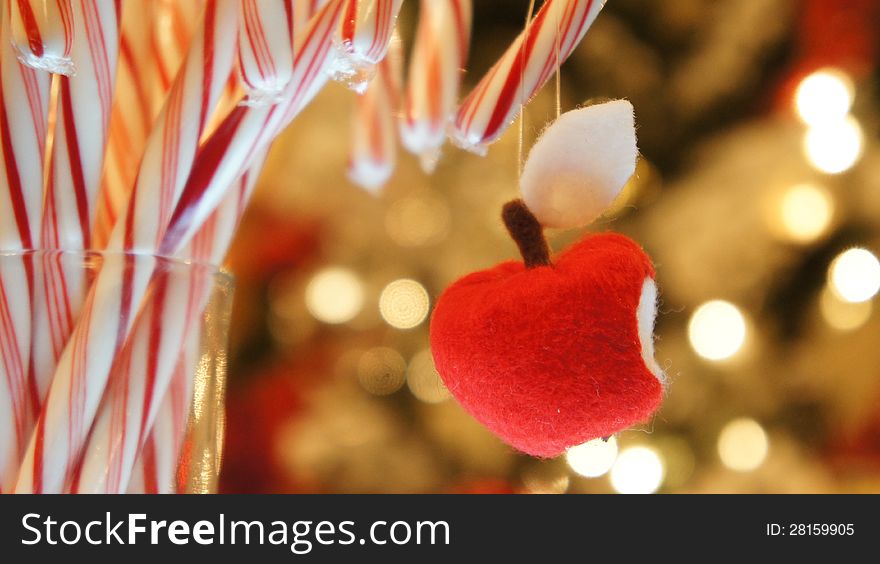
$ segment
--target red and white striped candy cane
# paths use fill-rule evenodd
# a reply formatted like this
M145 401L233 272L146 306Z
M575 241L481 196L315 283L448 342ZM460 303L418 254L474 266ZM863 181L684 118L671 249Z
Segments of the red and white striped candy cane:
M213 284L213 266L223 260L252 191L266 153L258 156L250 171L242 176L217 209L208 219L187 247L178 254L178 258L194 262L192 267L182 268L180 263L173 263L162 269L154 276L147 304L140 314L125 345L118 355L111 371L110 382L84 450L84 460L70 491L81 493L122 493L126 491L136 457L147 439L181 356L181 345L190 341L192 333L196 333ZM179 438L167 437L167 444L154 444L154 454L170 458L167 452L155 452L156 448L166 450L179 442Z
M294 71L281 103L270 108L237 107L221 122L200 149L192 174L182 195L159 249L160 254L177 254L190 240L228 192L230 185L254 164L255 160L321 90L328 80L327 71L333 63L332 38L343 8L348 0L330 0L313 16L308 25L296 39L294 49Z
M193 171L181 196L158 250L159 255L176 255L188 242L207 218L219 204L237 178L253 164L254 160L327 83L327 70L332 62L332 36L343 7L348 0L330 0L312 19L309 25L295 42L294 55L294 72L280 104L268 107L237 106L205 141L199 151Z
M248 170L238 178L233 188L229 190L219 205L203 224L185 247L176 254L180 260L193 260L213 265L219 265L223 263L230 248L235 234L256 186L259 176L268 154L268 148L264 148L262 152L258 154Z
M9 32L8 22L4 20L0 29L0 156L0 184L3 188L0 197L0 248L8 250L20 249L27 250L36 248L39 237L44 161L48 124L47 120L50 95L50 75L22 65L8 46Z
M110 126L110 135L95 222L94 247L101 249L106 247L112 230L130 194L151 128L164 103L175 76L184 60L204 6L204 1L151 0L124 3L118 75Z
M130 332L134 305L144 296L155 269L155 260L142 256L150 265L133 264L133 260L111 261L102 268L87 299L80 321L61 359L44 409L19 474L17 491L58 491L70 481L84 436L83 426L91 423L113 359ZM297 44L294 75L285 104L263 109L238 106L200 148L198 160L170 220L169 230L158 249L159 254L172 254L182 246L221 199L231 183L289 120L298 113L324 82L331 36L344 0L337 0L328 4L316 17ZM111 238L111 246L120 238L126 251L148 243L149 231L136 223L144 212L150 225L161 226L149 213L155 213L153 207L140 208L137 203L151 148L148 143L147 152L131 202L119 224L124 236ZM215 56L222 49L215 43L212 49L193 49L197 54L208 53ZM190 64L191 52L183 74L185 84ZM232 33L200 34L228 38ZM200 69L214 70L214 64L201 64ZM209 105L202 105L201 124ZM167 106L174 107L173 89ZM215 4L209 2L207 11L210 16Z
M210 287L213 270L209 265L197 262L189 264L161 259L157 264L150 291L132 327L131 334L113 361L105 393L95 416L95 421L83 447L82 467L72 475L72 482L66 486L72 493L122 493L126 489L136 454L144 440L173 373L181 348L197 323ZM104 260L121 260L121 257L106 256Z
M49 93L49 74L21 65L9 44L10 34L8 18L4 16L0 29L0 249L27 250L35 248L38 237L44 152L46 140ZM0 492L10 491L14 486L16 471L41 399L41 394L29 362L31 345L31 321L35 282L34 262L31 256L9 256L2 259L0 274Z
M4 19L0 33L0 118L0 183L4 187L0 200L0 249L35 249L38 240L40 211L42 199L43 159L46 143L50 79L49 74L21 65L8 45L10 31L7 23Z
M190 173L201 136L205 131L213 109L223 93L234 63L235 43L229 39L237 37L238 21L237 9L234 0L210 0L206 5L204 23L194 38L185 62L176 79L146 145L135 185L127 206L122 212L108 244L108 249L145 252L154 252L161 236Z
M293 34L294 40L307 28L312 18L329 0L292 0L293 16Z
M0 249L33 249L38 239L42 197L43 169L43 158L46 143L50 77L47 73L36 71L19 63L9 45L9 24L4 19L0 33L0 136L0 170L3 174L0 178L5 188L2 198L5 204L0 207Z
M365 93L356 97L356 104L352 122L352 141L348 165L348 176L351 181L374 194L386 183L393 173L396 162L396 117L401 96L402 66L399 40L395 40L384 59L378 65L377 75L370 83Z
M148 71L156 79L149 81L152 86L151 98L154 105L162 106L185 56L189 51L192 36L206 6L206 0L148 0L153 6L154 23L150 36L150 67ZM237 36L226 38L234 44Z
M468 55L472 20L472 0L422 0L416 37L409 68L403 115L400 125L401 141L408 150L421 158L422 167L427 172L433 171L446 138L447 129L458 101L461 79Z
M41 415L20 469L16 490L20 492L58 492L69 482L104 389L113 360L128 335L135 317L135 309L142 299L156 265L154 259L147 257L136 259L130 253L125 260L108 261L97 275L83 306L80 318L61 356ZM147 143L136 185L110 240L109 251L152 253L190 171L198 142L211 110L220 95L233 68L235 42L231 40L237 31L237 8L231 0L212 0L207 3L204 17L189 54Z
M12 44L16 50L21 61L31 67L59 74L70 75L76 71L71 55L74 33L74 15L71 0L9 0Z
M126 493L137 494L161 494L182 493L177 484L178 467L181 462L183 445L186 438L192 401L194 380L193 375L200 360L201 341L198 331L192 333L182 352L168 388L160 406L153 425L138 453Z
M344 13L336 40L338 52L336 56L333 70L335 79L347 83L353 90L363 93L375 73L377 63L384 58L391 40L399 11L402 5L402 0L349 0Z
M25 255L9 255L0 258L0 493L12 491L18 466L32 427L34 414L39 406L40 398L36 383L29 370L30 335L31 289L29 284L33 279L33 258Z
M153 424L137 456L127 493L172 493L176 492L175 477L181 457L181 450L187 431L188 417L190 413L193 385L193 375L199 351L199 332L190 334ZM210 264L220 264L224 259L241 218L255 186L266 155L259 155L252 168L240 178L235 189L230 191L217 209L202 226L187 247L179 255Z
M204 6L201 0L183 2L168 0L124 2L117 83L112 110L105 168L97 206L93 244L96 249L106 248L112 230L131 191L151 128L164 103L173 80L185 58L194 31Z
M293 68L293 9L292 0L241 0L240 5L241 27L238 40L239 77L248 95L244 102L257 105L279 102L284 89L290 81Z
M179 254L188 244L193 252L205 252L207 241L211 241L212 261L219 261L224 254L235 229L217 226L225 216L227 223L236 223L253 186L248 179L239 179L239 193L230 193L229 184L241 175L241 171L249 166L251 171L258 171L272 138L308 103L326 82L332 35L345 0L332 0L317 14L296 43L292 81L286 91L285 102L269 108L236 107L207 140L201 149L191 177L184 191L165 238L159 249L160 254ZM152 476L157 469L139 470L138 474ZM167 479L151 479L147 483L168 483ZM158 440L152 443L155 456ZM222 201L218 209L217 199ZM165 441L172 445L176 441Z
M93 248L91 240L95 206L102 170L110 115L118 49L118 34L120 19L116 3L96 0L77 0L72 7L75 31L71 53L78 65L76 77L59 76L54 139L44 194L40 246L44 250L87 250ZM84 300L89 281L84 269L59 253L42 253L34 312L33 370L40 389L45 391Z
M605 0L547 0L530 23L459 107L455 120L452 138L461 147L483 153L487 145L497 140L518 114L522 105L529 101L567 58L578 44L605 4Z

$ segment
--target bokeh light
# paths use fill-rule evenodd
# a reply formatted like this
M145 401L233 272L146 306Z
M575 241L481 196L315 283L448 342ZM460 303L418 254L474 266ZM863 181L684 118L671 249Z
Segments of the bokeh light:
M781 223L786 237L795 242L807 243L816 240L826 232L833 216L834 202L828 190L820 186L809 184L798 184L787 189L780 200L779 214Z
M618 455L618 446L616 437L612 436L606 441L599 438L571 448L566 452L566 460L570 468L576 473L584 477L592 478L602 476L611 469Z
M337 267L331 267L320 271L310 280L306 288L305 295L306 305L310 313L317 319L326 323L339 324L347 322L354 318L362 309L364 300L364 291L360 279L350 270Z
M766 433L759 423L749 418L739 418L729 422L720 433L717 446L719 455L723 464L733 470L743 472L755 470L764 462L768 452L768 441Z
M829 326L840 331L850 331L860 328L870 319L873 308L871 301L853 302L843 301L831 288L825 287L822 292L819 301L819 307L823 318Z
M380 296L379 306L382 317L391 326L400 329L410 329L419 325L427 318L430 304L428 293L420 283L409 279L400 279L392 282L385 287Z
M643 446L632 446L621 451L611 470L610 476L612 487L618 492L624 494L647 494L655 492L663 482L665 471L663 462L660 456L654 449Z
M701 305L693 314L689 322L688 333L690 342L697 355L709 360L723 360L734 356L742 347L745 341L746 333L746 325L744 317L739 308L728 302L721 300L714 300Z
M807 132L804 139L804 151L809 162L818 170L830 174L837 174L847 171L858 161L862 154L864 137L860 125L851 115L843 120L821 124L810 128Z
M795 107L800 118L806 123L813 126L834 121L840 121L847 115L853 103L854 89L851 79L844 73L837 69L828 68L817 71L804 78L800 83L795 94Z
M874 254L866 249L860 248L852 248L840 254L833 260L829 270L829 284L833 291L843 300L849 302L862 302L873 298L880 289L880 262Z
M367 351L360 357L357 368L358 379L365 390L374 395L387 395L395 392L401 388L405 382L406 376L406 362L396 350L385 347L379 347Z
M451 396L435 367L430 349L425 349L413 356L408 367L406 378L407 385L411 393L418 399L426 403L436 404L447 400Z

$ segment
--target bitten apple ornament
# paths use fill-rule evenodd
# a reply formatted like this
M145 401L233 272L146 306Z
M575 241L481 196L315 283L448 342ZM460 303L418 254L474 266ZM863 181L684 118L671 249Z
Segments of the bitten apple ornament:
M627 101L616 101L569 112L550 126L531 152L525 170L540 170L541 174L522 175L525 199L506 204L501 215L524 260L512 261L459 279L438 298L431 322L431 345L436 367L451 393L470 414L511 446L536 457L554 457L570 447L613 434L648 419L660 405L664 390L664 376L653 357L653 332L657 295L652 262L639 245L623 235L611 233L590 234L551 260L541 221L530 209L540 209L556 226L571 227L596 217L613 200L634 169L636 155L632 108ZM612 138L605 145L594 137L599 133ZM534 160L552 158L552 165ZM585 160L595 168L584 169Z

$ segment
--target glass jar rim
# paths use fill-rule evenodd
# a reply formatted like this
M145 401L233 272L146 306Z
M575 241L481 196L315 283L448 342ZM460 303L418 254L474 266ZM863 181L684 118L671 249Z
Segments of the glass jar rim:
M189 258L183 258L140 251L90 250L42 249L0 249L0 259L14 257L59 255L73 257L78 257L83 260L99 257L131 257L137 259L155 259L182 268L203 268L210 271L210 275L214 278L215 282L228 286L234 286L235 280L234 274L220 265L206 261Z

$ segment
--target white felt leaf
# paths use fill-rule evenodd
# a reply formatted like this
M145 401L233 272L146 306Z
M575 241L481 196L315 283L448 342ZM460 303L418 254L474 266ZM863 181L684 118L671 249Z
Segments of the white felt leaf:
M572 228L586 225L603 213L612 203L635 170L637 151L633 107L627 100L616 100L567 112L549 126L532 148L523 169L520 186L524 202L545 227Z

